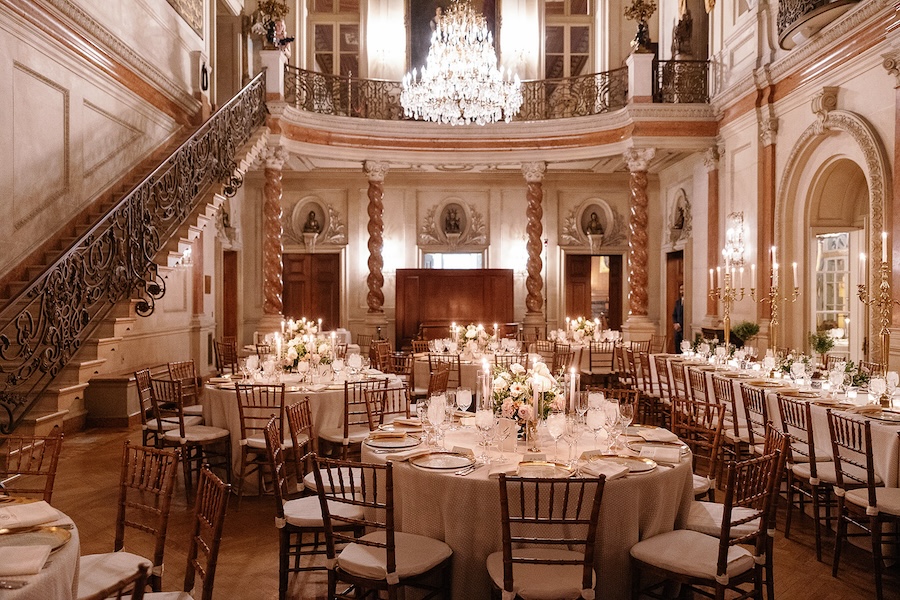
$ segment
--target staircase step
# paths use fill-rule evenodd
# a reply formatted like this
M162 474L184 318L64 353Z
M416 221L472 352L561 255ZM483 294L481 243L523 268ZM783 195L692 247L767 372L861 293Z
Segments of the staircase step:
M44 410L32 409L24 418L15 431L16 435L31 436L45 436L50 434L54 427L58 427L65 432L68 431L76 431L78 428L71 428L67 429L66 418L69 414L69 410L46 411Z
M117 351L122 340L122 337L114 336L109 337L92 337L85 341L82 351L86 359L90 357L93 359L101 359L109 361L116 365L120 364L121 360L117 355Z
M105 359L93 359L89 360L72 360L65 366L57 377L53 382L63 385L86 383L94 376L101 374L103 365L107 362Z
M123 337L132 330L137 319L136 316L129 316L123 317L117 316L108 317L98 326L92 335L102 337Z
M84 410L84 390L88 387L88 382L65 384L60 384L54 381L41 395L34 406L33 410L39 411L54 412L62 410L73 411L77 413Z

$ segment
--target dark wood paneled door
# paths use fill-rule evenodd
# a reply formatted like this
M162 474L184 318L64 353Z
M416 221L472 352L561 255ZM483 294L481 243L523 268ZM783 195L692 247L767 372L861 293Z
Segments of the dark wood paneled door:
M672 328L672 316L674 311L675 303L678 297L679 287L684 281L684 251L677 251L666 254L666 313L664 317L667 324L669 339L668 343L669 347L668 352L676 352L674 331ZM684 333L684 339L690 340L688 333L688 325L687 314L685 314ZM688 304L686 297L685 302L686 308Z
M581 255L567 254L565 262L565 314L573 318L580 316L590 317L592 315L591 298L591 255Z
M623 320L623 263L621 255L612 255L598 256L567 254L565 262L565 295L566 315L572 317L584 316L593 318L605 313L608 328L620 330Z
M283 296L284 316L297 319L304 317L314 320L321 318L323 330L329 330L340 327L340 254L283 254L283 275L284 285Z

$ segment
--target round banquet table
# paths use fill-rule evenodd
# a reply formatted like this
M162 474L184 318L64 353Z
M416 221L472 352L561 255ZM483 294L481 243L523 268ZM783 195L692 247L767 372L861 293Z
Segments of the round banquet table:
M70 600L77 597L78 568L80 553L80 541L78 531L73 522L68 516L60 512L60 520L45 524L46 526L63 525L70 526L71 539L51 553L44 567L39 574L27 576L17 575L4 576L0 578L15 581L25 581L29 583L21 588L13 590L0 589L0 597L4 600L43 600L47 599Z
M453 472L430 471L413 466L408 462L394 462L393 474L396 529L400 531L428 536L446 542L453 550L452 599L459 600L489 597L490 581L486 568L487 555L502 549L499 484L497 477L489 477L490 467L481 467L468 476L456 476ZM651 472L618 478L606 483L602 502L596 543L597 597L606 600L624 600L630 597L630 548L641 539L672 530L686 518L693 498L690 455L673 467L661 465ZM466 446L478 453L476 432L467 429L447 433L446 447ZM372 462L384 462L386 457L363 444L362 460ZM586 434L577 448L576 453L593 448L593 434ZM553 451L553 442L547 437L540 446L550 455ZM506 453L508 460L517 461L522 457ZM560 454L564 457L568 450L561 441Z
M344 396L344 383L338 382L309 386L300 386L300 376L295 374L286 374L281 377L285 387L285 406L299 402L304 398L309 398L311 415L314 429L341 427L343 420ZM230 433L232 465L234 474L239 471L241 454L240 446L241 432L240 414L234 384L205 385L201 401L205 425L227 429ZM399 384L397 376L381 374L389 379L389 388ZM285 426L285 437L289 436L288 430Z

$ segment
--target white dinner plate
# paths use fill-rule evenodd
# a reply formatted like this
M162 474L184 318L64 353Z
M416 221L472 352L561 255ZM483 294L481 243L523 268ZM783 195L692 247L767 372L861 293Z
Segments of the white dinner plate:
M629 470L629 474L640 474L650 472L657 468L657 464L655 461L648 458L625 456L604 456L603 459L627 466Z
M868 415L864 415L871 418L882 421L895 422L900 422L900 413L892 410L884 410L880 413L877 413Z
M407 435L407 436L396 438L368 438L365 442L367 446L379 449L402 449L411 448L417 446L421 443L420 439L416 437Z
M574 470L561 463L542 461L524 461L519 463L516 473L519 477L540 478L565 478L570 477L574 474Z
M471 456L450 452L434 452L414 457L409 459L410 464L423 469L444 470L450 470L459 469L475 464L475 459Z
M71 539L71 532L65 528L53 526L39 526L37 527L23 528L22 532L11 532L0 535L0 546L6 547L17 546L28 546L49 545L53 551L66 543Z

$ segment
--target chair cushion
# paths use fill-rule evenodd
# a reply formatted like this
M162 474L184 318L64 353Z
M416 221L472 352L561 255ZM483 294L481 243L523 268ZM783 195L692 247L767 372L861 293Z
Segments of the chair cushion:
M230 435L227 429L202 425L195 425L197 426L185 427L185 438L188 443L201 443L210 442L227 439ZM180 441L180 431L177 429L164 433L165 440L177 442Z
M816 463L817 476L820 482L828 484L836 484L836 479L835 466L833 462L826 462L822 463L817 460ZM796 478L804 479L808 481L811 476L811 470L809 462L793 464L791 470Z
M890 488L878 487L876 490L876 507L879 512L896 516L900 516L900 488ZM868 491L866 487L852 490L846 492L845 497L845 501L861 507L868 507Z
M179 423L177 418L162 418L162 431L168 431L179 428ZM199 416L184 416L185 427L190 427L203 424L203 419ZM159 430L156 419L151 419L144 428L151 431L157 431Z
M180 591L176 591L174 592L161 592L145 593L143 597L146 600L195 600L188 592Z
M369 427L357 426L351 426L348 433L349 443L354 444L361 443L367 438L370 433ZM343 443L344 432L342 427L332 428L324 429L319 432L319 437L328 441L339 444Z
M352 469L344 467L340 469L342 472L342 480L338 474L333 475L333 479L338 482L343 481L346 483L349 482L352 470L354 486L354 491L361 491L362 479L362 473L361 469L353 468ZM315 476L314 472L311 471L303 477L304 488L314 491L317 491ZM329 478L323 473L322 479L328 491L332 491L332 487L329 483Z
M324 527L320 503L318 496L307 496L286 502L283 507L286 522L291 525L307 528ZM328 501L330 514L350 518L362 518L364 513L360 507L336 502Z
M695 501L691 503L689 515L684 528L707 534L711 536L718 537L721 531L724 509L724 504L715 502ZM759 526L759 518L750 521L731 528L731 538L738 537L755 533ZM732 520L736 520L754 515L757 511L743 507L734 507L732 514Z
M125 551L85 555L80 557L78 575L78 598L86 597L100 591L133 574L142 563L152 567L152 562L145 558Z
M183 408L183 412L185 416L189 415L194 416L203 416L203 408L201 404L194 404L192 405L185 405Z
M695 496L699 495L704 494L710 490L711 484L710 480L707 477L695 474L693 474L693 492Z
M711 580L716 580L719 539L696 531L688 530L676 530L651 537L634 545L630 551L632 557L642 562L674 573ZM731 546L728 551L726 562L726 573L730 578L741 574L754 567L754 558L746 548L739 546Z
M395 532L395 551L397 575L401 579L422 574L439 565L452 555L452 549L442 541L414 534ZM375 580L386 580L386 549L351 543L342 550L337 558L338 567L351 574ZM386 531L377 531L359 538L366 541L384 542L386 538Z
M542 564L528 565L513 563L513 584L518 596L525 600L573 600L581 598L583 568L578 565L546 565ZM584 554L569 550L546 548L523 548L512 551L516 557L547 559L583 560ZM502 590L504 585L503 562L503 552L495 552L488 556L486 563L488 572L494 583ZM592 590L596 583L596 573L592 570Z

